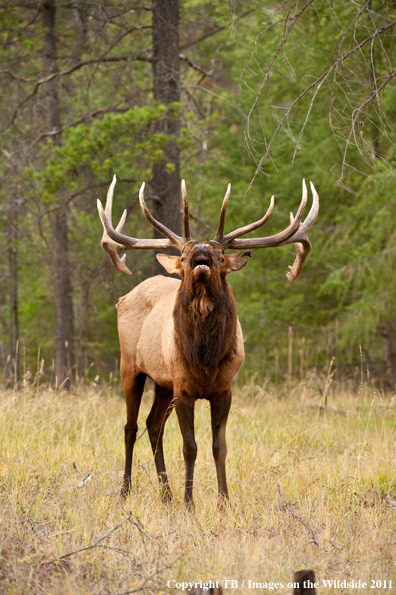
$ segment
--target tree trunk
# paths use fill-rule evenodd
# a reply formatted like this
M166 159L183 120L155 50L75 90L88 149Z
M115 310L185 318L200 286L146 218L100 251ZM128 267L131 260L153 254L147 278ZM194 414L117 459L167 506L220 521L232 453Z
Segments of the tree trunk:
M50 218L51 226L52 262L55 302L56 347L55 352L55 380L56 386L70 387L72 382L73 352L73 318L72 291L68 258L68 230L65 194L60 190L56 207L51 211ZM46 75L58 72L57 61L57 39L55 15L56 11L55 0L44 0L41 6L43 25L46 31L44 42L44 62ZM54 78L46 84L46 97L47 123L48 129L52 131L60 128L60 106L58 90L58 79ZM61 146L61 137L59 133L53 136L54 146Z
M395 346L396 342L396 330L393 321L389 321L379 325L378 330L379 334L382 335L383 339L384 358L386 363L385 382L386 386L391 390L395 390L396 386L396 350Z
M180 102L180 69L179 46L179 0L152 0L153 52L153 85L154 99L168 106L174 102ZM165 148L165 159L163 163L156 163L153 167L152 188L154 197L153 210L154 217L177 234L181 234L180 176L180 154L178 144L180 132L180 118L167 115L157 125L157 132L162 132L173 137L167 144ZM154 274L167 274L155 258ZM154 233L154 237L163 237L156 229ZM168 255L173 252L167 250Z
M14 192L12 192L8 216L7 227L7 251L8 273L9 301L9 345L11 360L13 363L12 383L15 387L20 378L19 359L19 334L18 289L18 217L17 206Z
M5 356L4 351L4 328L3 317L4 313L3 302L2 279L0 282L0 362L2 370L4 370Z

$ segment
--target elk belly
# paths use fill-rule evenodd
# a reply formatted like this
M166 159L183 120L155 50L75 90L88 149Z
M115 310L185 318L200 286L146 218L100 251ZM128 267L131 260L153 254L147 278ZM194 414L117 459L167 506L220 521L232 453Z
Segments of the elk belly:
M166 320L157 317L154 309L146 319L143 325L141 335L137 347L137 364L140 370L146 374L155 382L161 386L169 389L173 389L173 380L171 374L171 369L172 347L174 345L173 334L173 318Z

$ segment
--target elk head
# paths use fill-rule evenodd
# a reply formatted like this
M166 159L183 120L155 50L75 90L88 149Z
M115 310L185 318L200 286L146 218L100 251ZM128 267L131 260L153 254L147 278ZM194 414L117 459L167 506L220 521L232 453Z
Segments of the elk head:
M183 201L183 237L179 236L159 222L150 214L144 199L144 181L140 189L139 200L143 213L148 222L163 235L165 239L138 239L124 235L122 231L127 215L125 210L116 228L112 224L112 205L116 176L114 176L107 195L106 204L104 210L100 200L97 201L99 214L104 228L101 244L103 249L108 253L115 268L121 272L131 274L125 263L126 254L120 259L116 248L133 249L154 249L161 250L176 249L180 251L181 256L157 254L157 259L169 273L178 273L183 279L191 270L193 280L202 283L208 283L214 277L218 278L240 269L247 263L245 256L251 256L251 249L276 247L294 243L297 253L294 263L286 274L288 280L292 282L298 278L311 248L307 233L315 222L319 209L319 198L312 181L310 184L313 197L312 208L303 223L302 218L307 202L307 189L304 179L302 183L302 198L296 215L290 214L290 223L288 227L275 235L264 237L238 239L242 236L263 226L269 218L274 207L274 196L272 196L269 207L263 218L251 224L244 226L224 235L226 211L231 189L229 184L222 205L217 233L212 241L205 243L199 243L193 240L190 235L187 193L184 180L181 185ZM229 249L243 250L243 252L232 254L224 254Z

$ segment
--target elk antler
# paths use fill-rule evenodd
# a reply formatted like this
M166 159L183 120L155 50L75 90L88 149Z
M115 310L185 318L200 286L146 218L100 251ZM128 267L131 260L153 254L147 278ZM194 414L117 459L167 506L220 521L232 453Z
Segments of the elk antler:
M295 243L297 254L296 258L287 275L288 280L291 282L298 278L302 270L305 260L308 255L311 248L311 244L307 236L307 233L314 223L319 211L319 197L311 181L310 185L313 196L313 201L311 209L303 224L300 223L304 212L307 201L307 191L305 180L302 181L302 199L295 217L291 214L290 221L290 225L284 230L275 235L261 238L241 239L236 239L239 237L262 226L268 219L272 212L274 205L274 197L271 198L270 205L264 217L256 222L238 229L224 236L223 234L227 204L230 194L230 186L229 186L221 208L220 220L216 236L215 241L221 244L224 250L229 249L247 249L276 247L292 243Z
M185 245L191 241L190 231L189 224L189 216L188 201L185 181L184 178L181 182L181 189L183 201L183 228L184 232L183 239L183 244Z
M224 236L224 230L227 206L232 186L229 183L222 205L219 224L214 241L220 244L224 250L231 249L247 249L276 247L294 243L297 251L297 255L293 264L287 273L287 277L290 282L296 280L301 273L305 260L311 249L311 243L306 235L316 220L319 210L319 197L312 183L311 188L313 199L311 210L303 223L301 221L307 201L307 189L304 179L302 185L302 199L295 218L291 212L290 219L290 225L284 230L275 235L261 238L241 239L237 238L264 225L269 218L274 208L274 199L272 195L269 208L263 218L253 223L237 229ZM103 249L108 253L115 268L121 272L131 274L125 263L125 254L121 259L116 251L118 247L126 249L157 249L161 250L176 249L182 252L186 244L191 241L189 225L188 199L184 180L182 180L181 187L183 202L183 237L179 236L157 220L150 214L144 199L144 181L139 192L139 201L144 215L148 222L167 239L138 239L127 236L121 233L127 214L125 210L116 229L112 224L112 208L114 189L116 182L115 174L108 191L106 203L104 210L100 200L97 201L99 214L104 228L101 244Z
M116 251L118 247L126 249L157 249L162 250L175 249L182 251L184 246L190 239L188 219L188 204L184 179L182 182L183 208L184 238L180 237L155 219L150 213L144 199L144 192L145 182L142 183L139 193L139 200L142 211L147 221L158 231L168 239L138 239L124 235L121 232L126 219L127 211L125 210L115 230L112 224L112 208L114 189L116 182L115 174L107 194L106 204L104 210L100 200L97 201L98 212L102 222L104 230L101 242L101 246L109 255L114 267L121 272L130 275L131 273L125 263L126 254L121 259Z

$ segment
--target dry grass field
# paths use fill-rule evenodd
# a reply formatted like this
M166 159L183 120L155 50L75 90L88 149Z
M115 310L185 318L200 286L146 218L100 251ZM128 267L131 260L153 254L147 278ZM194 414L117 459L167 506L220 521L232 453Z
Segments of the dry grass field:
M147 433L136 443L133 479L133 495L123 503L119 498L123 467L124 402L119 392L108 386L80 387L70 394L26 386L21 392L0 392L0 593L5 594L65 594L178 593L182 589L170 588L181 582L234 580L223 593L293 593L290 584L294 571L311 567L319 584L318 593L396 593L396 398L383 396L366 386L355 392L331 393L326 414L319 407L323 397L304 382L287 395L240 380L234 391L235 396L228 425L228 478L231 501L224 513L216 510L216 481L211 452L209 412L206 402L197 402L196 432L199 451L196 468L195 513L187 512L182 502L184 469L181 438L175 414L169 419L165 434L165 454L175 501L168 507L159 502L156 475ZM323 580L367 581L367 588L325 586ZM139 425L141 430L153 396L149 389L143 402Z

